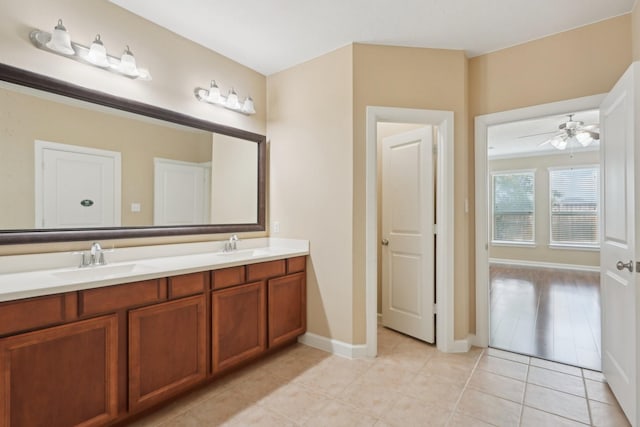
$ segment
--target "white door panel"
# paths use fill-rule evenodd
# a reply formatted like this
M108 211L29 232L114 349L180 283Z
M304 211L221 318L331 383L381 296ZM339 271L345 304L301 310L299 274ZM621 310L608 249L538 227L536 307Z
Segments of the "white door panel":
M636 214L640 200L637 193L640 187L636 185L637 167L639 159L635 149L636 131L636 96L634 86L638 81L638 64L633 64L602 103L600 111L602 186L601 290L602 296L602 369L608 383L625 413L633 425L637 426L637 347L638 295L638 272L615 266L620 261L632 264L634 270L637 255L638 233L640 228Z
M434 221L434 193L432 151L432 128L430 126L383 139L382 154L382 238L390 243L383 248L382 263L382 320L384 325L428 342L435 342L433 305L434 301L434 237L432 232Z
M120 208L120 153L63 144L36 141L36 228L87 228L120 226L121 213Z

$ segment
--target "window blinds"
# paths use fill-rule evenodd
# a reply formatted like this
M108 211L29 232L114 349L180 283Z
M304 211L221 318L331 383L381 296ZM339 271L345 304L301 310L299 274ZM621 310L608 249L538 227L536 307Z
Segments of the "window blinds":
M597 165L577 168L550 169L549 173L550 183L550 212L551 244L563 244L577 246L595 247L599 245L599 204L600 200L599 169Z
M535 191L534 178L534 172L513 172L509 173L493 174L493 241L500 242L534 242L534 195Z

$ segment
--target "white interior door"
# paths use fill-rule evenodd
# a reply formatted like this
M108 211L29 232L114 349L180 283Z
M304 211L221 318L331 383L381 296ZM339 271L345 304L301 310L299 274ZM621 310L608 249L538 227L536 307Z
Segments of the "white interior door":
M602 366L605 377L626 415L633 425L637 427L637 347L638 291L638 275L636 261L640 217L635 213L640 212L638 192L640 188L636 183L636 165L640 164L640 151L635 149L637 114L637 99L640 93L633 86L640 83L638 63L634 63L626 72L602 103L600 122L601 130L602 210L601 281L602 303Z
M434 199L432 126L384 138L382 146L382 319L383 325L431 343L435 342L434 323Z
M66 228L107 227L120 226L121 217L120 204L121 191L120 178L120 153L111 151L40 141L36 141L35 147L36 153L36 228Z
M210 223L210 195L211 169L209 164L201 164L156 158L154 166L154 225L194 225Z

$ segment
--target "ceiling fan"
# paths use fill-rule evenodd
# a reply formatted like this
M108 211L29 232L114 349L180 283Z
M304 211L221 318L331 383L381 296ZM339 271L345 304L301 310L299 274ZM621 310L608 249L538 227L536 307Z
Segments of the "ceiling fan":
M574 114L569 114L567 121L562 123L558 126L559 130L556 134L541 144L540 145L550 144L557 149L564 150L569 146L573 146L586 147L599 140L600 136L598 125L589 125L585 126L583 121L573 120Z

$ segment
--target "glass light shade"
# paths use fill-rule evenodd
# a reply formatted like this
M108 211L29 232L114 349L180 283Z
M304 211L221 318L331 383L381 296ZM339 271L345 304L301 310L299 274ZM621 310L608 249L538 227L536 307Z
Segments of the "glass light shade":
M567 139L566 139L561 136L556 136L550 140L550 144L554 147L560 150L562 150L566 149L568 143Z
M213 103L219 103L220 101L220 90L214 80L212 80L211 83L206 99L208 102Z
M575 137L580 144L584 147L585 147L589 145L593 142L593 138L591 136L588 132L578 132Z
M107 53L105 48L100 38L100 35L98 34L93 42L90 47L89 51L87 55L86 60L95 65L101 67L108 67L109 63L107 57Z
M52 33L51 40L45 44L48 48L60 53L68 55L72 55L76 53L75 52L71 45L71 41L70 36L63 24L61 19L59 19L57 24Z
M255 114L255 110L253 101L251 97L247 97L244 102L242 108L242 112L246 113L247 114Z
M237 94L233 88L229 93L228 98L227 96L226 107L227 107L231 109L239 109L241 108L239 102Z
M121 57L121 61L120 63L119 70L123 73L130 76L137 76L138 74L135 58L128 45L125 50Z

